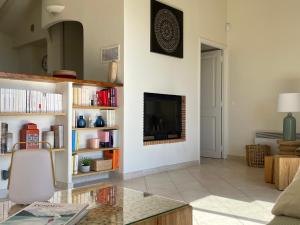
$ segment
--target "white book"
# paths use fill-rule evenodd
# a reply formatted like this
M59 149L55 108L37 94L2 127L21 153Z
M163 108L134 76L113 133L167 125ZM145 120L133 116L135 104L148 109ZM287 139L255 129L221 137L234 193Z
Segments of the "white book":
M0 112L4 112L4 90L2 87L0 90L0 102L1 100L0 105Z
M49 93L50 97L50 102L49 109L50 107L50 112L54 112L54 97L53 93Z
M15 98L15 112L20 112L20 103L19 105L20 99L19 100L20 96L20 90L16 89L14 90L15 94L14 92Z
M77 102L77 88L73 87L73 104L75 105L79 104Z
M119 145L119 137L118 130L113 130L112 132L113 144L113 148L117 148Z
M78 155L76 154L72 157L74 157L73 168L73 174L77 174L78 172Z
M82 105L82 89L80 88L78 88L78 104L81 105Z
M25 90L23 90L22 95L22 112L26 112L27 102L27 91Z
M63 112L63 96L61 93L59 96L59 100L60 112Z
M9 112L10 108L9 103L9 89L5 89L5 112Z

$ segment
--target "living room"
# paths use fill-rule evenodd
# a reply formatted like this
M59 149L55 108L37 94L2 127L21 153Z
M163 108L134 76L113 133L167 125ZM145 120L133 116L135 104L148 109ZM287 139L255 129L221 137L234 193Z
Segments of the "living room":
M300 4L297 0L280 1L276 0L193 0L189 1L171 0L156 1L152 0L51 0L33 1L1 0L0 5L0 92L5 100L5 90L14 90L8 95L16 95L14 105L0 105L1 126L7 134L7 149L0 154L0 199L0 222L12 214L8 209L16 205L8 198L14 193L9 187L14 179L11 171L14 152L27 152L14 150L33 148L24 144L19 147L16 143L28 141L27 135L37 132L38 142L50 142L54 174L55 192L51 202L60 203L82 203L67 196L67 191L74 191L77 200L87 187L98 193L93 185L113 186L126 197L121 187L165 197L187 203L182 205L192 216L193 224L299 224L300 213L275 212L276 218L270 223L274 216L271 212L279 195L284 190L264 181L264 173L267 169L267 160L264 168L247 167L245 145L264 144L272 145L269 154L277 154L283 147L277 142L280 138L295 144L296 139L283 136L283 120L287 113L298 111L278 111L278 95L284 93L300 93L298 85L300 68L297 61L300 49L297 43L300 33L297 28L300 20L298 11ZM156 25L158 12L171 12L172 25L162 22L160 27ZM45 96L45 107L41 97L37 108L30 107L36 103L21 96L32 96ZM148 224L142 216L138 222L124 219L120 224ZM165 50L161 41L177 32ZM92 164L88 172L83 172L82 164ZM161 222L156 218L152 224L177 224L173 222ZM296 205L284 205L284 208L300 208ZM159 111L164 111L166 116L158 118ZM300 128L292 121L291 130ZM55 100L47 99L48 94L54 94ZM264 135L263 142L258 141L260 134ZM84 218L80 223L89 224ZM43 148L48 148L46 143L42 143ZM264 138L271 133L272 138ZM123 207L124 212L131 209ZM190 222L178 222L183 225ZM99 159L106 159L106 164ZM296 112L295 119L300 118ZM164 121L172 121L171 125ZM293 177L288 179L290 184Z

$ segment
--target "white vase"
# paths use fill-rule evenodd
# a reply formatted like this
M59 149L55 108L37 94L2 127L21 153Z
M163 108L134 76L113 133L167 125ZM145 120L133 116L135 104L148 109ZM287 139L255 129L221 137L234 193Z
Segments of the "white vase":
M90 166L85 166L81 165L80 167L80 171L83 173L91 172L90 171Z

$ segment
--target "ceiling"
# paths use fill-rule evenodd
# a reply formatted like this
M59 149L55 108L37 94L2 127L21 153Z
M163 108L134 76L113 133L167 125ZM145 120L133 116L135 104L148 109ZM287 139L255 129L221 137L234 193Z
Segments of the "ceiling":
M15 33L14 32L23 19L25 17L36 2L34 1L41 1L39 0L0 0L0 32L3 32L9 34Z

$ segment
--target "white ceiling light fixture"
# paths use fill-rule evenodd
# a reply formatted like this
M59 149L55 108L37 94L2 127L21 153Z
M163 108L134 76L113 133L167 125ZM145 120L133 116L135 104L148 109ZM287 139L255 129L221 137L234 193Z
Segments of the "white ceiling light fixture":
M62 12L65 8L65 6L63 5L54 4L50 4L46 6L46 9L48 13L54 14L58 14Z

